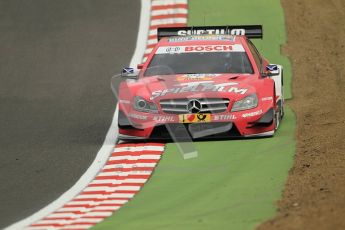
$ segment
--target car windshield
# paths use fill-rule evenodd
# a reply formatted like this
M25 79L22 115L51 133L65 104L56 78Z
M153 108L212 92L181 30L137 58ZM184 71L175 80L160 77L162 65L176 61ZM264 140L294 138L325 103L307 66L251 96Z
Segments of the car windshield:
M252 66L245 52L211 52L197 52L183 53L185 52L177 53L179 52L171 53L156 53L153 58L143 76L165 75L184 74L200 74L231 73L248 74L252 74L253 72Z

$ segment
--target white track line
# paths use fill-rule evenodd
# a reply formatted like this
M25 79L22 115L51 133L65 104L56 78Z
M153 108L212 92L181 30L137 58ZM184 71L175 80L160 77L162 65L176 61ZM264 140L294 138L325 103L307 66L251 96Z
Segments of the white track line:
M108 131L104 142L101 148L98 152L94 161L87 170L76 183L76 184L63 194L56 200L51 203L47 206L30 216L5 228L4 230L16 230L23 229L28 226L34 223L52 213L77 196L95 177L105 164L112 153L118 136L117 116L118 112L118 106L114 113L111 125ZM142 58L145 52L147 36L149 28L150 16L150 8L151 10L150 0L141 0L141 4L140 21L138 34L135 51L130 63L130 66L134 66L142 61ZM132 194L124 194L123 197L132 197ZM105 213L101 213L100 215L105 215ZM107 213L109 216L113 213ZM73 226L77 228L79 226Z
M150 20L150 15L151 7L150 0L141 0L141 5L140 22L138 35L137 39L136 48L133 56L131 60L130 65L132 67L142 62L142 58L144 54L146 47L147 35L149 30Z
M135 147L119 147L115 149L114 150L115 153L124 152L136 152L141 153L143 151L155 151L159 152L164 151L164 146L137 146Z
M186 4L186 0L169 0L171 1L167 0L169 1L165 0L153 0L152 2L152 6L160 6L165 5L180 4Z

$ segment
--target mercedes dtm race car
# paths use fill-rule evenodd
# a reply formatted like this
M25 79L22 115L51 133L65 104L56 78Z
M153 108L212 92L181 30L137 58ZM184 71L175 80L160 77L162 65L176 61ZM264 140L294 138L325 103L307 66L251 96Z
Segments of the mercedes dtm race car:
M138 65L139 73L132 68L125 68L122 73L122 77L126 80L120 83L118 95L119 108L118 121L120 139L163 139L181 135L188 135L191 139L221 137L236 137L273 136L279 125L284 113L283 80L283 71L282 66L272 64L260 54L255 46L249 39L256 38L262 38L262 26L218 26L214 27L198 27L162 28L158 29L158 43L148 57L146 63Z

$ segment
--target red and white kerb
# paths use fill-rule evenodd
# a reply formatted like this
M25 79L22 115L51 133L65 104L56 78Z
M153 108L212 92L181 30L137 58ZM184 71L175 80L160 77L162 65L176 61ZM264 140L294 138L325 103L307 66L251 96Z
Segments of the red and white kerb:
M156 143L150 143L142 144L119 144L115 147L114 151L105 166L84 190L78 195L59 209L33 224L26 229L87 229L102 221L104 219L110 216L117 210L131 199L140 190L150 177L161 157L164 150L164 144Z
M188 0L152 0L151 7L151 15L149 31L146 48L143 60L144 63L151 52L155 46L157 42L157 28L162 27L183 27L187 26L188 14Z

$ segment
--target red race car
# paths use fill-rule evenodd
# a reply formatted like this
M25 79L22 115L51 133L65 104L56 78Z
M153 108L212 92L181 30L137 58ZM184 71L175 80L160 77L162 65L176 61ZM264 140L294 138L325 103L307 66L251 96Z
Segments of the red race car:
M262 38L262 26L215 26L211 27L196 27L162 28L158 29L158 43L148 57L146 63L138 65L138 72L133 68L125 68L121 75L125 80L120 83L118 95L119 111L118 117L119 139L163 139L183 136L191 139L208 138L220 138L266 136L273 136L279 125L284 113L283 80L283 68L279 65L272 64L260 54L250 39L257 38Z

